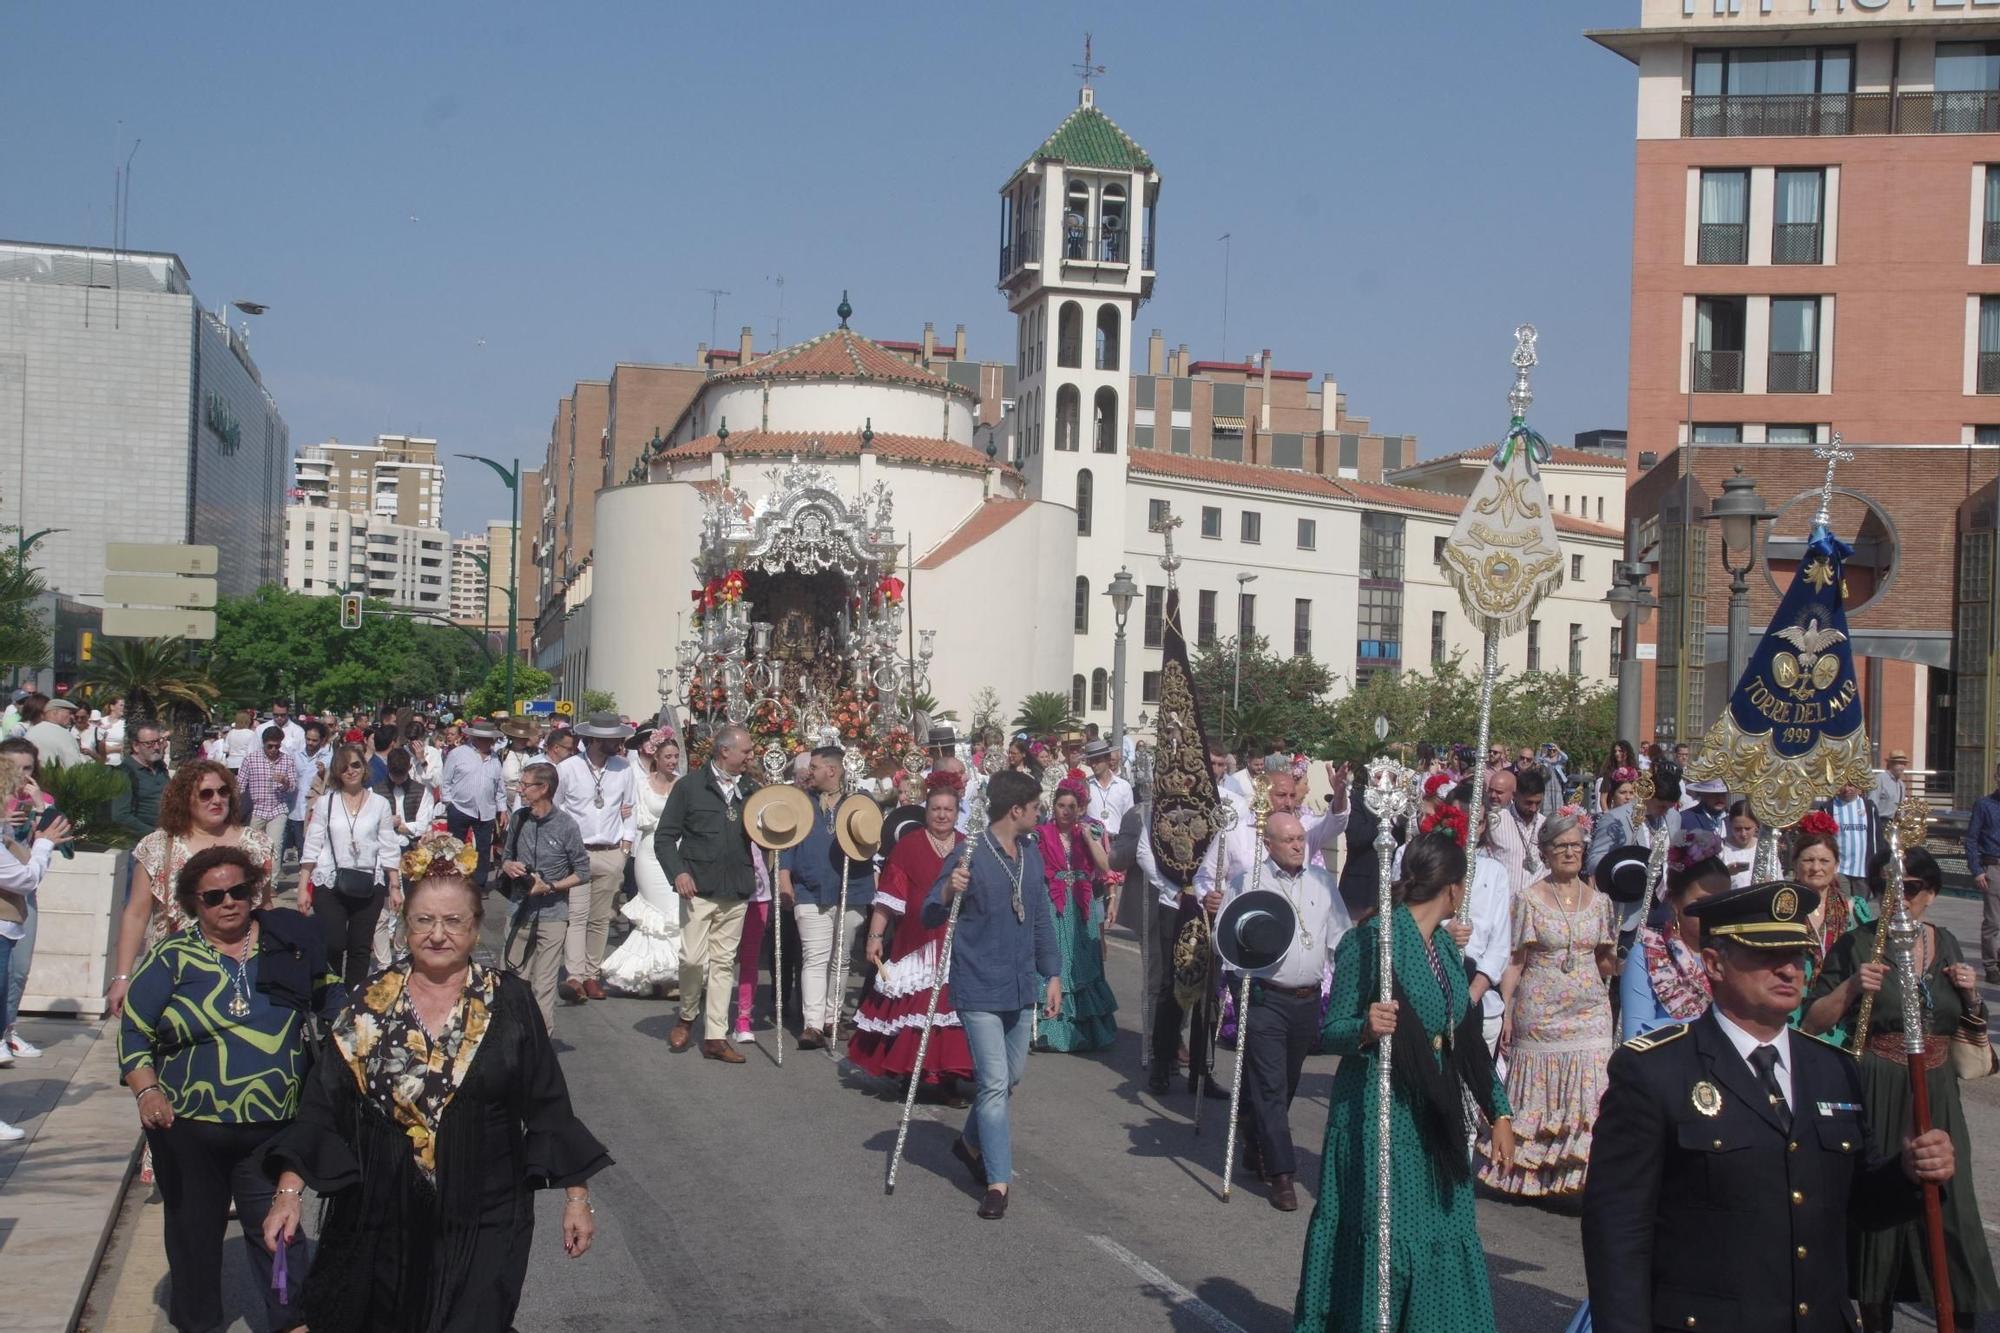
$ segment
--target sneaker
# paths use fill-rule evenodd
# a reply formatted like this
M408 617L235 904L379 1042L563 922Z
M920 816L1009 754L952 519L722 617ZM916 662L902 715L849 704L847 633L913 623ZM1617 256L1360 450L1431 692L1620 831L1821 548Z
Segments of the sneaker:
M739 1028L734 1033L732 1039L735 1043L746 1044L753 1043L755 1039L751 1031L746 1028Z
M31 1059L43 1056L42 1050L10 1030L6 1038L6 1049L14 1057Z
M0 1120L0 1142L11 1142L20 1140L26 1137L25 1130Z
M0 1042L0 1070L14 1068L14 1058L9 1047Z

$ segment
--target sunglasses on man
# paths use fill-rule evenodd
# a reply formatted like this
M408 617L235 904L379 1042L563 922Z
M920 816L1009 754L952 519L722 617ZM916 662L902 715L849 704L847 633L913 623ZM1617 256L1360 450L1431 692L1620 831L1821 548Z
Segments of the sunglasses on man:
M226 898L238 902L247 902L255 895L255 888L249 882L240 883L222 888L200 890L197 895L202 905L212 909L221 906Z

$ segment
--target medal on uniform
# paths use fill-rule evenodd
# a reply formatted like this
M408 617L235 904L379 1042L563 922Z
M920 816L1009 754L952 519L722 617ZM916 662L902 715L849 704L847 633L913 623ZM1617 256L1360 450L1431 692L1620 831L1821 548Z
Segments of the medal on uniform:
M1719 1115L1722 1107L1722 1097L1717 1085L1707 1080L1703 1080L1696 1083L1691 1091L1691 1104L1698 1113L1711 1118Z

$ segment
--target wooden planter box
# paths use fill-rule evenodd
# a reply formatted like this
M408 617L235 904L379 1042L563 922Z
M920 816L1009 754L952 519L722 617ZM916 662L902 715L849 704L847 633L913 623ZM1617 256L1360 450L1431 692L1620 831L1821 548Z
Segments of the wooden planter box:
M104 1014L104 994L131 865L129 851L80 851L68 860L57 854L39 890L37 942L21 1006L23 1013L98 1018Z

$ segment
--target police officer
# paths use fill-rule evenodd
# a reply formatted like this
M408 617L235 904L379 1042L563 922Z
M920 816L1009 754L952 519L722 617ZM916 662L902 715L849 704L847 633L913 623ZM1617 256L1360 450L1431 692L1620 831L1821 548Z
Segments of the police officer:
M1794 882L1774 881L1739 889L1690 907L1702 925L1702 958L1714 1000L1710 1010L1692 1022L1646 1032L1614 1053L1595 1131L1582 1225L1593 1324L1598 1333L1638 1333L1660 1329L1851 1330L1845 1248L1848 1208L1909 1215L1921 1199L1911 1181L1942 1182L1954 1173L1953 1147L1942 1129L1906 1141L1900 1158L1869 1160L1859 1070L1846 1051L1786 1026L1802 998L1818 893Z

